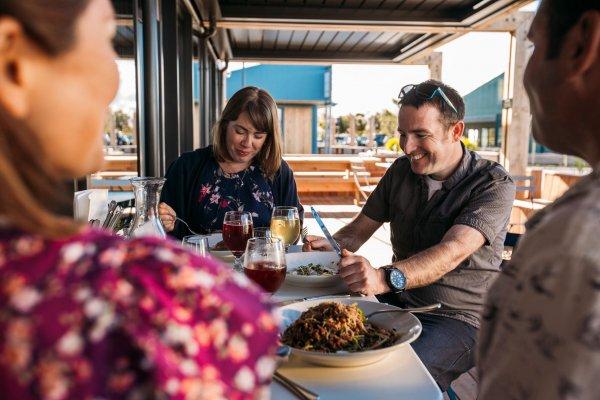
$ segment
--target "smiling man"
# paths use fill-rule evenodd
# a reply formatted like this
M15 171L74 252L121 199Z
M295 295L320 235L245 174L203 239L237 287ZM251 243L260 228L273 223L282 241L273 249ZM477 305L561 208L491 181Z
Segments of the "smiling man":
M437 313L418 316L423 325L423 333L412 345L443 391L447 389L451 381L474 365L473 348L479 324L479 316L487 289L498 273L507 227L515 192L514 184L506 172L499 164L483 159L463 146L460 139L464 130L464 101L456 91L440 82L431 80L417 85L409 85L401 90L398 123L401 145L406 155L396 160L383 177L362 210L353 221L334 235L344 249L339 273L353 291L381 296L382 301L403 306L418 306L440 302L443 309ZM381 268L374 268L366 258L353 254L385 222L390 222L394 262ZM327 240L308 236L310 248L319 250L328 249Z

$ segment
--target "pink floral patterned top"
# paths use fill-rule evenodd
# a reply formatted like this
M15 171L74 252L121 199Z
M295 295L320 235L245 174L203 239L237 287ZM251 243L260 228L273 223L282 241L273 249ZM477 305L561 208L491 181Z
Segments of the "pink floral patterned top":
M268 397L270 379L273 372L277 330L276 320L262 292L244 276L233 272L210 259L204 259L187 252L174 243L148 238L128 241L97 230L87 229L80 234L63 240L50 240L14 231L0 230L0 391L2 399L139 399L158 398L187 399L249 399Z

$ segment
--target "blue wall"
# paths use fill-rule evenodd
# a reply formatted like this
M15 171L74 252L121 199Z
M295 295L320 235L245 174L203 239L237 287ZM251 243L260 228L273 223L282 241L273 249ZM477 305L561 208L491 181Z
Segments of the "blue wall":
M488 122L495 123L498 115L502 113L502 97L504 74L501 74L464 96L465 106L465 122Z
M296 101L327 103L331 102L331 66L289 65L273 65L265 64L233 71L227 81L227 98L231 97L236 91L246 86L255 86L267 90L277 102Z

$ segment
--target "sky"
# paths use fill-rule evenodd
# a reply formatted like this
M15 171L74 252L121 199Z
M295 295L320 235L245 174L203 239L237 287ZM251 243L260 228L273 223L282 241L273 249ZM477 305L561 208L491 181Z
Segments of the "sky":
M363 113L367 115L378 112L386 108L395 112L397 108L392 101L404 85L423 81L429 78L428 66L334 64L332 68L332 101L337 104L331 109L334 116L344 115L350 113ZM443 53L442 80L465 95L504 72L508 66L510 37L508 33L484 33L479 32L467 34L435 50ZM135 70L133 62L118 61L119 70L121 75L121 84L117 97L111 106L113 109L120 108L132 113L135 107ZM535 11L538 5L537 1L521 9L525 11ZM229 67L230 71L242 68L242 63L230 62ZM258 64L252 63L245 63L246 68Z

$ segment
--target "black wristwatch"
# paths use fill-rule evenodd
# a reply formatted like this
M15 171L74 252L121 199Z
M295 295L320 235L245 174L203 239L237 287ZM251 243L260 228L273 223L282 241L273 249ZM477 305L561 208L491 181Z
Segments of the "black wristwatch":
M405 290L406 284L407 282L406 277L402 271L390 265L382 267L385 273L386 282L389 287L393 293L399 293Z

